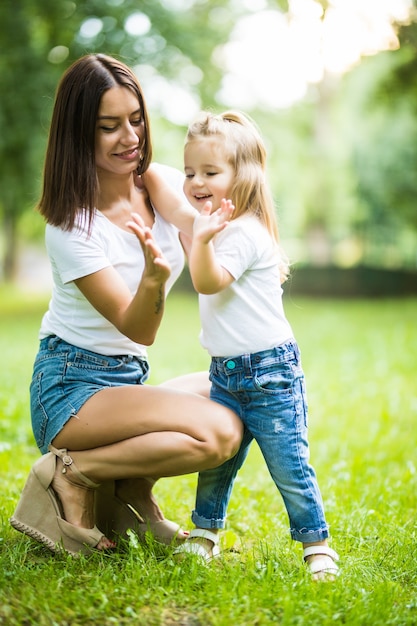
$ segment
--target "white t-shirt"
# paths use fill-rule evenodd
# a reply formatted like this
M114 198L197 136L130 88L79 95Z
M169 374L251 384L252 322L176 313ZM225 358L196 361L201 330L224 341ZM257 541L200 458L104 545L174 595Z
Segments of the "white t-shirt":
M235 279L230 286L218 293L210 295L199 294L200 313L202 326L200 337L201 344L212 356L234 356L266 350L279 345L293 337L293 333L284 313L279 269L280 261L279 250L267 230L255 216L245 215L234 220L213 239L216 256L220 263Z
M144 260L143 253L136 235L118 227L105 217L103 213L96 211L90 236L86 224L69 231L50 225L46 226L45 241L51 264L53 279L53 290L49 308L42 321L39 335L40 339L54 334L70 344L105 355L125 355L130 354L147 357L146 347L131 340L121 333L88 302L73 281L77 279L110 266L114 267L121 275L133 295L136 291L144 269ZM166 285L166 295L184 267L184 255L177 228L165 221L155 210L155 220L152 231L156 241L162 250L171 267L171 274ZM182 193L183 173L167 166L157 165L168 182L178 191Z

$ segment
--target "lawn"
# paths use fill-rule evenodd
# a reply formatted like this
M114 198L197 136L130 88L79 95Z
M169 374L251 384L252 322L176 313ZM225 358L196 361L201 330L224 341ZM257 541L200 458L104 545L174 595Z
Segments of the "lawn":
M32 437L28 405L28 386L37 345L37 332L47 298L2 291L0 295L0 349L3 357L0 375L0 475L1 497L0 624L49 626L98 625L179 626L350 625L387 626L417 624L417 427L417 300L315 300L286 295L286 310L301 348L309 398L311 459L318 475L332 534L332 545L341 555L341 575L335 583L313 584L301 563L301 548L289 540L285 510L255 445L237 480L230 507L227 530L223 535L224 556L208 566L174 562L171 549L151 541L137 542L135 535L114 554L96 554L78 559L52 553L9 527L8 519L16 504L31 464L39 456ZM156 343L150 351L152 385L179 374L206 368L209 360L197 341L199 326L195 296L176 292L168 300L166 315ZM160 480L155 489L166 516L191 529L189 515L193 505L196 479L194 475Z

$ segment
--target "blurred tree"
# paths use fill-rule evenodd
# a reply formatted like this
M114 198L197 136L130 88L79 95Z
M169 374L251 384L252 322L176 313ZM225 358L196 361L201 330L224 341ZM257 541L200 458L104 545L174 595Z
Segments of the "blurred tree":
M378 77L369 93L364 109L370 127L371 141L366 145L358 145L356 153L360 193L365 197L371 208L371 217L389 221L393 213L401 220L408 222L412 227L417 228L417 212L416 207L417 187L417 87L415 79L417 72L417 23L413 23L400 29L401 49L374 59L374 67L381 63L389 70L383 73L375 72ZM378 145L378 150L369 155L369 145ZM367 168L362 167L367 162Z
M417 24L413 22L397 28L401 45L400 49L362 58L361 63L343 76L326 75L319 84L310 86L307 97L287 111L275 112L267 117L260 111L259 117L269 139L272 180L284 237L289 236L288 252L293 260L321 265L332 263L349 266L360 262L371 265L416 267L417 217L416 203L417 191L417 87L414 79L417 69Z
M257 3L227 0L70 0L4 0L0 5L0 45L3 53L0 59L0 214L4 234L2 273L4 279L12 279L15 267L19 224L29 228L35 220L21 219L37 201L46 136L55 87L63 71L76 57L92 51L105 52L119 57L135 68L150 102L156 141L156 156L180 166L186 111L182 112L178 90L190 96L196 106L219 108L216 99L224 69L218 50L229 38L232 28L241 16L256 11ZM417 61L416 24L400 29L401 49L366 59L354 70L337 82L329 77L320 85L311 87L305 100L287 110L257 110L251 112L259 124L269 146L271 179L285 231L295 238L304 237L314 247L317 236L333 243L344 238L354 224L357 232L372 228L377 221L394 230L406 221L417 230L416 213L413 203L416 189L417 134L416 127L417 94L414 79ZM262 0L262 9L288 10L288 0ZM157 101L152 97L161 85L169 95ZM327 0L319 0L324 12L331 5Z
M0 211L4 235L2 273L4 280L12 280L16 265L18 226L20 216L35 204L39 192L40 170L39 165L42 161L54 92L58 79L68 64L84 53L99 51L118 56L133 66L138 65L145 72L158 73L193 95L206 106L212 105L221 80L222 68L211 62L213 51L218 45L227 41L231 28L240 15L248 10L232 1L214 0L204 1L194 0L142 0L90 0L79 2L68 0L4 0L0 4L0 47L4 51L0 59L0 86L2 95L0 103ZM170 110L175 111L175 102L169 101Z
M53 29L48 24L52 26L63 3L47 0L39 7L37 1L21 0L5 0L0 5L0 45L3 52L0 58L0 84L1 92L0 117L0 190L0 210L3 223L4 241L3 274L5 278L12 278L15 264L17 237L17 221L19 216L29 205L34 203L34 179L39 177L38 167L40 155L38 138L45 94L49 92L50 81L55 79L49 74L38 70L41 65L45 65L46 51L54 39ZM48 22L44 18L44 12L49 13Z
M415 237L410 237L411 232L417 232L417 212L416 208L417 188L417 89L415 81L417 70L417 26L415 22L399 28L400 48L392 52L385 52L365 60L346 80L345 96L348 91L356 93L355 114L350 113L351 126L350 141L352 158L351 165L357 184L358 205L360 209L352 226L366 249L372 263L383 265L407 264L415 268L417 261Z

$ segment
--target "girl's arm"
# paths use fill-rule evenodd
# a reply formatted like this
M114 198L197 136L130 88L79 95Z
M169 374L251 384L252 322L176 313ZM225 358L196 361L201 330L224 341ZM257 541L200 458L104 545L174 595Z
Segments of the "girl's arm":
M228 213L230 215L233 209L233 206L230 201L222 200L221 208L217 211L211 214L211 203L207 202L198 216L195 220L193 237L189 257L189 268L194 288L200 293L205 294L212 294L220 292L232 283L234 279L232 275L218 263L216 258L212 240L215 234L221 231L227 226L228 222L224 220L224 215Z
M145 345L151 345L154 340L163 315L165 298L165 285L170 273L170 266L153 238L151 231L143 222L139 215L133 213L132 220L127 224L136 235L142 248L145 259L145 267L136 292L133 297L125 282L112 266L76 280L76 285L96 310L115 326L121 333L133 341Z
M144 185L148 193L153 204L165 220L171 223L188 236L192 236L194 220L198 212L173 189L156 170L152 164L141 177Z

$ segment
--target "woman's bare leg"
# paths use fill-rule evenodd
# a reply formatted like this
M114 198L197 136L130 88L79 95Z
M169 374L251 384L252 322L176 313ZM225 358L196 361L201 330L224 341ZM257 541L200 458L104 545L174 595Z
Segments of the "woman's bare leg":
M115 491L119 499L130 504L140 515L147 522L159 522L165 519L164 515L157 502L152 492L152 488L159 477L155 477L155 480L144 478L135 478L116 480ZM200 395L208 399L210 390L210 383L208 377L208 371L200 372L183 375L166 381L159 386L164 387L168 387L177 391L185 391ZM186 539L189 533L182 530L178 530L177 539Z
M198 395L177 391L170 388L153 387L147 386L118 387L102 390L89 399L76 416L69 421L53 442L56 447L67 448L79 470L95 482L146 477L172 476L189 473L217 466L236 452L240 442L242 431L241 423L237 416L227 409ZM84 512L77 506L65 506L65 495L61 493L66 521L78 524L88 505L85 500Z
M115 484L115 492L119 499L133 507L145 521L161 521L165 519L163 514L152 492L156 480L144 478L131 478L125 479L117 480Z
M156 501L152 493L152 489L154 482L159 479L155 476L155 481L150 482L149 479L142 478L118 480L116 484L116 492L118 496L122 501L127 502L137 510L145 520L151 521L161 521L165 519L163 514ZM207 371L203 371L179 376L164 382L159 386L166 387L179 391L185 391L191 393L197 394L208 399L210 391L210 383ZM187 533L184 538L189 534Z
M208 372L204 371L200 372L197 372L184 375L167 380L160 385L162 387L166 387L180 391L184 391L197 394L208 399L210 395L210 388L211 384L208 377Z
M63 508L66 521L81 528L92 528L95 526L94 512L94 490L85 486L85 484L80 483L72 470L72 466L66 467L64 474L62 463L57 457L57 462L55 474L52 484L54 490L61 502ZM107 549L115 547L115 543L103 535L95 548L99 550Z

